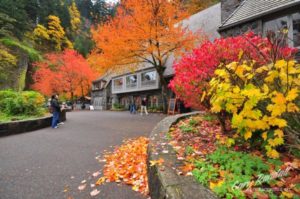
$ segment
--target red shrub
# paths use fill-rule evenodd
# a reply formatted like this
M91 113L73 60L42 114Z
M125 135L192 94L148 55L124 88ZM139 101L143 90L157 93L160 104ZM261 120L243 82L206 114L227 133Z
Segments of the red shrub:
M254 60L261 64L270 63L274 60L284 57L291 57L295 51L293 48L278 48L267 38L263 38L251 32L247 34L234 37L223 38L217 39L213 42L207 41L202 44L191 53L184 56L179 62L174 64L175 76L168 86L170 87L180 99L184 101L186 105L198 109L208 109L210 106L209 101L209 97L206 95L208 90L208 83L214 74L215 69L221 64L227 64L234 61L247 60Z

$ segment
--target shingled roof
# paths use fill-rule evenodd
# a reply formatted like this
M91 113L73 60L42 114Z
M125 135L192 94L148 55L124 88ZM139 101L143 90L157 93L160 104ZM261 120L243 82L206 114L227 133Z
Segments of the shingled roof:
M243 23L260 17L274 12L279 11L297 4L300 4L300 0L244 0L239 6L222 24L219 28L220 30L224 29Z

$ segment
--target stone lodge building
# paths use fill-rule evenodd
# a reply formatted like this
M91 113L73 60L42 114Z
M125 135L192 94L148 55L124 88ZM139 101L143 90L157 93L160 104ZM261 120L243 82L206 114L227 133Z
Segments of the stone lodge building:
M217 4L190 17L182 22L187 27L194 32L200 30L207 34L211 41L221 36L225 37L230 36L235 36L251 30L258 34L265 36L266 32L270 30L275 32L284 28L288 29L288 45L299 48L300 50L300 0L221 0L221 3ZM141 97L148 97L148 106L154 106L158 107L162 105L161 94L161 89L157 74L154 68L145 64L139 68L135 73L111 74L101 77L93 82L92 91L92 103L96 109L105 110L110 109L113 103L119 103L127 107L130 101L134 98L139 105ZM166 63L166 69L164 73L165 78L169 82L174 74L172 66L175 58L171 56ZM169 97L173 97L173 93L169 90Z

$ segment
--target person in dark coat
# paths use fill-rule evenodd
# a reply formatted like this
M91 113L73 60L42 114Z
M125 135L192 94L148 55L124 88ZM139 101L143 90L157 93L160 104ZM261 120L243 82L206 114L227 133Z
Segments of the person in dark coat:
M58 128L59 117L61 110L58 100L58 95L53 95L51 99L51 106L53 115L51 127L54 128Z
M141 102L141 115L143 115L143 109L145 111L146 115L148 115L147 106L147 99L144 97Z

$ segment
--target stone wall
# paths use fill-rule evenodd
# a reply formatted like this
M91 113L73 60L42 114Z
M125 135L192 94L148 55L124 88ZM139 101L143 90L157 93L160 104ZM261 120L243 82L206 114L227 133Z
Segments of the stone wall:
M171 116L164 119L155 127L151 133L150 138L150 142L148 148L148 166L147 164L150 195L154 199L217 199L217 197L208 189L196 182L192 176L181 176L176 174L174 167L182 166L182 162L177 159L176 154L172 147L168 145L168 141L166 137L166 133L168 132L171 125L176 122L181 118L189 116L193 114L198 114L201 112L194 112L194 113ZM163 165L158 165L150 166L150 161L157 160L161 158L164 159ZM163 151L168 151L168 153L163 153Z
M260 19L258 20L257 20L242 24L238 26L235 26L231 28L229 28L225 30L220 31L220 33L222 36L223 37L235 36L240 35L249 31L252 31L257 34L262 34L263 30L262 20Z
M7 122L5 123L0 123L0 137L23 133L32 131L51 126L52 116L48 116L46 117L38 118L34 119L18 121ZM60 121L66 121L66 113L64 110L60 115Z

